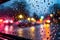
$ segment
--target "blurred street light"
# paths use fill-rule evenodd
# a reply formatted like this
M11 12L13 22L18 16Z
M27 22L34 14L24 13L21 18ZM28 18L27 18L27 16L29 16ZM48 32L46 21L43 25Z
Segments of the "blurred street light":
M37 21L33 18L31 18L31 21L35 22Z
M44 19L44 16L41 16L41 19Z
M53 14L50 14L50 17L53 17Z
M35 18L29 18L31 17L27 18L28 21L32 22L36 22Z
M30 21L30 18L27 18L28 21Z
M36 20L33 18L31 18L31 20Z
M43 19L40 19L40 23L43 23Z
M23 15L21 15L17 16L21 19L23 18Z
M50 23L50 20L46 20L47 23Z

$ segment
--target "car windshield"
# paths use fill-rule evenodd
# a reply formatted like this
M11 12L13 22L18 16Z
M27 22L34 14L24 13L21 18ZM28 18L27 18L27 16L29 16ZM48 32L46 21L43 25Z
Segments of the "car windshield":
M0 40L60 40L60 0L0 0Z

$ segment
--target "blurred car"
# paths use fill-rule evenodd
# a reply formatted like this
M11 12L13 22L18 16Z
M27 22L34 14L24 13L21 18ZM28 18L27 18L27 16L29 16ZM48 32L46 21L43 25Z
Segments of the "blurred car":
M31 23L26 20L20 20L18 26L21 27L27 27L31 26Z
M19 24L16 24L20 27L29 27L34 25L37 24L33 22L29 22L28 20L20 20L16 22Z

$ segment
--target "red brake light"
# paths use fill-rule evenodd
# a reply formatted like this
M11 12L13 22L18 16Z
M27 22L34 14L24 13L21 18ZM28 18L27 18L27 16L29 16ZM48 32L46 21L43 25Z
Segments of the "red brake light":
M10 20L10 23L13 23L13 20Z
M8 34L9 28L9 27L10 26L6 25L4 30L6 34L7 32Z
M5 20L4 23L9 23L9 21L7 20Z
M0 19L0 23L4 22L3 21L3 19Z

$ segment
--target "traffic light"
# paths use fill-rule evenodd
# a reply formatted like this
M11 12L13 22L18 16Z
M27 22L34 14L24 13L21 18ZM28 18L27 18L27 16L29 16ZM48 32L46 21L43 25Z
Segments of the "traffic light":
M0 4L4 3L8 1L11 1L9 0L0 0Z

